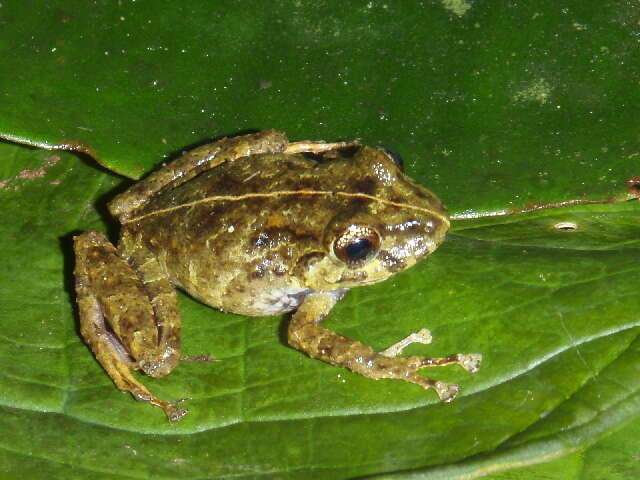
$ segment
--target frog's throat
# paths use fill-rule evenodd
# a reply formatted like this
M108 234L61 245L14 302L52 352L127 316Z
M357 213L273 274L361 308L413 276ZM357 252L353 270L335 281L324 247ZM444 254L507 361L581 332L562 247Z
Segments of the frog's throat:
M263 198L267 198L279 196L289 196L302 195L315 196L319 195L336 196L351 198L366 199L390 206L417 211L434 216L444 223L448 228L450 224L449 218L438 211L404 203L396 202L379 198L374 196L362 193L335 192L331 191L300 190L284 191L264 193L252 193L235 196L230 195L212 196L174 206L156 210L152 212L130 218L123 224L137 222L149 217L173 212L182 209L205 203L212 203L218 201L240 201L248 199Z

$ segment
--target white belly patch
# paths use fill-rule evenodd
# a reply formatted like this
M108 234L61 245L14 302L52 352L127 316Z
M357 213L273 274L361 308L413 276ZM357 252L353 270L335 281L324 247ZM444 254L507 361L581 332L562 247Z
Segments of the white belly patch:
M288 288L276 287L275 288L265 291L254 299L253 306L256 312L262 315L276 315L289 312L296 309L302 302L307 294L312 293L313 289L304 288L286 287Z

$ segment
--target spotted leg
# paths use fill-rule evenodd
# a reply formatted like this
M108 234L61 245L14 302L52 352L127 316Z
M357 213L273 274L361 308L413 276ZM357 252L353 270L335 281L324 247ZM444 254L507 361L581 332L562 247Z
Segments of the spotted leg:
M177 364L180 356L179 335L179 321L172 318L172 312L177 312L177 299L169 284L158 275L154 275L154 261L143 262L137 271L121 256L102 233L95 231L89 231L75 238L76 265L75 269L76 291L81 334L94 353L96 358L120 390L129 392L137 399L162 408L171 421L180 420L188 411L156 397L132 375L131 371L140 369L150 376L159 377L168 374ZM146 277L147 281L141 280L142 275Z
M458 385L427 378L418 374L419 370L429 367L457 364L471 372L477 371L481 360L481 354L459 354L438 358L431 358L416 356L398 357L404 348L412 343L430 343L431 336L427 329L410 335L383 352L375 352L372 348L357 341L349 339L319 325L339 298L329 292L319 292L307 296L292 318L288 331L288 338L290 345L305 352L310 356L334 365L341 366L369 378L376 379L398 379L419 385L425 389L434 389L442 401L448 402L454 399L458 392Z

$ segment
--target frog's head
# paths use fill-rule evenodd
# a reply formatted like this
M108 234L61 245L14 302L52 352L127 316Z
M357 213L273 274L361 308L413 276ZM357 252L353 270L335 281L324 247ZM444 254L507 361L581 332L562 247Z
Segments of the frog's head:
M379 282L398 272L410 267L436 249L443 240L449 226L448 214L441 201L432 193L405 175L395 157L383 149L362 147L351 160L358 167L342 171L343 164L336 162L336 177L347 179L342 182L343 189L336 194L341 204L325 228L324 237L324 255L308 259L304 274L306 286L318 290L332 290L370 284Z

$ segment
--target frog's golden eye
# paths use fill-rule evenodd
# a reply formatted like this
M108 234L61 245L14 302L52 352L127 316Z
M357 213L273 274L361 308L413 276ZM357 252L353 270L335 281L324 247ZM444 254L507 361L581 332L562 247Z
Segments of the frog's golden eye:
M349 265L359 265L365 263L377 254L380 246L380 234L373 228L366 225L356 224L352 224L343 231L336 239L333 244L333 250L337 258Z

